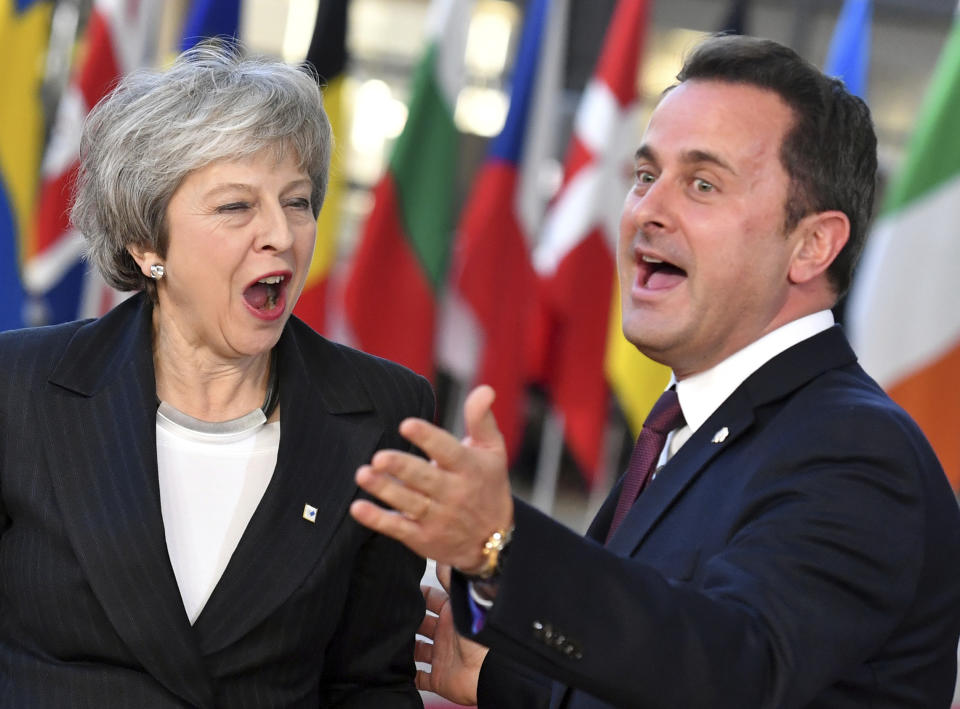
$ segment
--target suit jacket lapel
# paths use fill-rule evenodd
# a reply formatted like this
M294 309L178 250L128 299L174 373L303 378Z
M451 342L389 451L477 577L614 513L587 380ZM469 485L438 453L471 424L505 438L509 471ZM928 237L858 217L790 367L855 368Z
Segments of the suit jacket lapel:
M681 448L640 496L611 539L608 548L617 553L628 556L641 543L651 529L667 512L675 499L692 483L715 457L749 430L755 419L755 409L785 396L825 371L854 362L856 358L839 327L833 327L786 350L763 365L745 381L710 417Z
M325 344L318 359L314 352L308 362L299 346L296 334L289 325L278 346L280 384L281 436L277 465L270 483L218 585L195 624L204 654L214 652L236 640L262 621L300 586L325 552L339 526L346 520L348 505L358 491L353 479L356 468L373 454L383 434L383 425L373 413L373 406L352 366L333 345ZM315 523L303 519L304 505L316 507Z
M175 693L195 706L213 707L213 690L184 610L167 552L160 503L155 440L155 386L151 341L151 306L142 295L129 300L101 319L80 328L68 345L42 396L45 451L56 497L67 533L89 582L117 633L149 673Z

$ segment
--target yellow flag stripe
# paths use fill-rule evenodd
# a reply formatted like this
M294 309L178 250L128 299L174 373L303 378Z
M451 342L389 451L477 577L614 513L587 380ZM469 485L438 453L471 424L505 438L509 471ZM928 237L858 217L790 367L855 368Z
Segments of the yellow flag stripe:
M612 295L605 360L605 370L608 381L634 435L638 434L646 417L656 400L663 391L670 377L670 370L665 366L655 362L642 354L622 334L619 287L615 279Z
M0 168L15 217L22 260L32 242L32 217L41 157L44 125L40 89L42 80L52 6L46 2L37 2L24 12L16 12L12 0L0 4L0 66L4 67L4 77L0 85Z
M340 76L333 79L323 90L324 106L331 123L335 140L330 169L330 176L325 200L317 221L317 240L306 283L306 289L326 278L332 268L336 258L338 237L342 218L342 199L345 186L344 160L349 122L344 119L344 77Z

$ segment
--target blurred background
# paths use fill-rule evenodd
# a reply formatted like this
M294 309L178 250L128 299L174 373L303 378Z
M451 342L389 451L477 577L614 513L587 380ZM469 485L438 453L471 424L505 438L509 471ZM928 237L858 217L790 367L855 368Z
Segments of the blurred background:
M326 336L404 363L430 379L437 390L440 422L459 432L461 402L471 386L484 381L498 388L496 412L507 439L517 493L581 531L621 470L644 417L670 373L639 355L621 336L612 256L619 210L630 181L632 155L659 94L673 82L685 52L707 33L726 31L775 38L843 81L872 108L880 144L879 199L865 255L851 292L836 308L865 367L922 424L957 491L960 480L960 315L956 283L960 268L960 41L955 0L252 0L0 0L0 330L99 316L124 296L107 289L82 259L83 242L67 219L83 117L121 75L139 67L161 67L204 37L239 38L247 50L314 65L337 140L330 189L318 223L318 246L297 314Z

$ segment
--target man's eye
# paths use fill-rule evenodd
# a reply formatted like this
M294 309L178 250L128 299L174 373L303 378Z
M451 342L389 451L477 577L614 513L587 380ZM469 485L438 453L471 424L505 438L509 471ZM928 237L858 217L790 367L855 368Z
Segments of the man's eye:
M656 178L654 174L647 170L636 170L636 179L638 183L645 184L649 184L654 182Z
M713 184L701 178L695 178L694 183L696 190L700 192L705 193L713 192L715 188Z

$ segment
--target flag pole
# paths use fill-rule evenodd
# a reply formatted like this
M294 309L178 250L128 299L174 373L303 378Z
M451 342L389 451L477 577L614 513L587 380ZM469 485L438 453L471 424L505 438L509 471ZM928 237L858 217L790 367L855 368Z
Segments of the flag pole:
M605 433L603 455L600 468L597 472L590 490L583 526L584 532L601 507L618 476L620 456L623 446L624 438L628 436L628 429L624 417L617 413L611 413L608 417L608 423Z
M546 414L544 419L531 499L531 504L545 514L552 515L554 511L559 474L564 442L564 416L551 408Z

